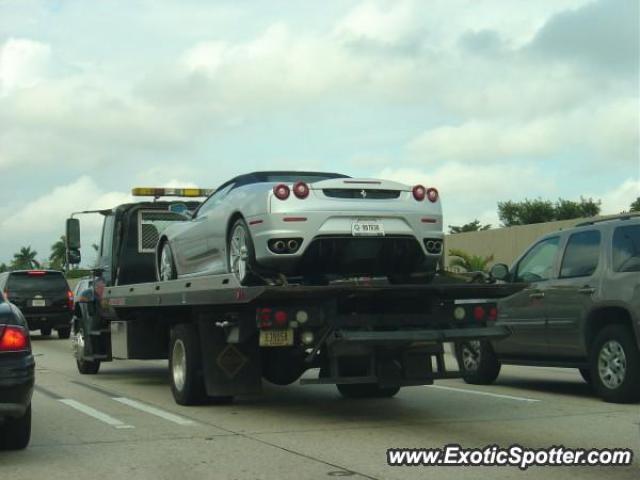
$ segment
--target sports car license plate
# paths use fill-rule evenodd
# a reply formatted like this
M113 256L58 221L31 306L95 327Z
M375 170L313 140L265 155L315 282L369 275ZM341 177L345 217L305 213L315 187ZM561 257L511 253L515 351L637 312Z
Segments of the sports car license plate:
M43 299L35 299L31 301L32 307L45 307L46 305L46 301Z
M352 223L352 236L385 236L384 227L382 223L378 221L372 220L363 221L361 220L357 220Z
M276 330L260 331L259 341L259 345L265 347L279 347L292 346L294 342L294 338L293 329L287 329L285 330Z

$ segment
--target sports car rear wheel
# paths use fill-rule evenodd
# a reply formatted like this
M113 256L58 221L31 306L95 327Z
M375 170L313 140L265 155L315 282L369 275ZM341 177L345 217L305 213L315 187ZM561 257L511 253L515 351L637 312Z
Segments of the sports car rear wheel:
M176 279L177 277L173 255L170 245L166 240L162 246L157 270L158 274L158 280L162 281L166 281Z
M227 245L227 255L228 271L233 274L238 282L242 285L248 285L255 281L256 277L254 273L255 269L255 251L251 235L245 221L241 217L233 225L228 236Z

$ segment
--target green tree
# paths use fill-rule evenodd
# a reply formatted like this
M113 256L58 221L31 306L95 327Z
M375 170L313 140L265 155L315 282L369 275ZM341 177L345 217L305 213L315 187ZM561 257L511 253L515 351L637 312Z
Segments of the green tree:
M469 232L482 231L487 230L491 228L491 224L482 225L478 219L475 219L474 221L458 226L449 225L449 233L452 234Z
M640 212L640 197L637 197L635 201L630 205L630 212Z
M31 269L40 267L40 263L36 260L37 252L31 249L31 246L21 247L20 251L14 254L13 260L10 268L17 270L24 269Z
M51 253L49 257L50 265L52 269L61 270L64 266L66 262L66 248L65 237L61 236L59 240L54 243L51 247Z
M585 199L582 196L578 202L567 200L560 198L555 203L547 200L537 199L530 200L526 199L521 202L516 202L510 201L498 203L498 211L499 217L503 225L507 227L518 225L524 225L554 221L586 217L592 217L598 215L601 209L601 201L595 201L591 198Z
M7 263L0 263L0 273L1 273L5 272L9 270L9 267L5 264Z
M450 249L448 253L450 257L454 257L449 262L449 266L459 268L467 272L479 272L477 271L487 272L489 264L494 260L494 256L492 255L484 257L470 254L460 249Z

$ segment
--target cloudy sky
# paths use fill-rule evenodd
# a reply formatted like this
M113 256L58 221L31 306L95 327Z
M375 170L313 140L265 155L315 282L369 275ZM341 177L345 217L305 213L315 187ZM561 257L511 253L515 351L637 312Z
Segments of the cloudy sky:
M601 199L604 213L618 213L640 194L639 44L637 0L425 0L295 2L276 0L187 0L67 1L0 0L0 262L7 261L21 245L32 245L44 259L52 242L62 233L64 218L73 210L110 207L127 200L132 186L195 185L212 188L231 176L258 169L328 169L356 176L380 177L438 187L442 193L447 224L460 224L476 218L497 225L496 202L536 197L577 199L582 195ZM83 235L95 236L96 223L85 222Z

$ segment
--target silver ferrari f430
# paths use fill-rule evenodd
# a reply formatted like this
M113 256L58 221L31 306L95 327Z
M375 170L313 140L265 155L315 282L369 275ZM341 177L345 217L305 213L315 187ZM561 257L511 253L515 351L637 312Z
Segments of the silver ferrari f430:
M310 282L322 282L332 278L364 276L386 276L393 282L428 281L435 271L443 253L442 211L438 190L420 185L410 186L395 182L375 179L359 179L333 173L282 171L266 171L238 176L221 185L191 214L182 221L174 222L160 234L157 246L157 273L159 281L209 274L232 273L240 284L249 285L270 278L297 277Z

